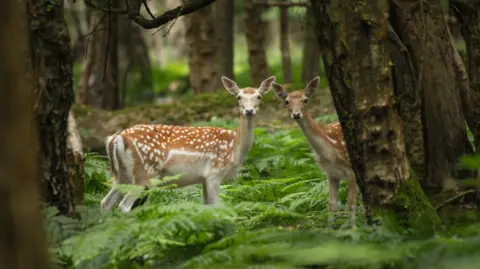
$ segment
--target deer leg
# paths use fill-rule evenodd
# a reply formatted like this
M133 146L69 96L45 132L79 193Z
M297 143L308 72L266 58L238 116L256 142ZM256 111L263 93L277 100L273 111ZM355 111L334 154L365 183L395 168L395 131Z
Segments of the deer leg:
M120 211L125 213L131 211L132 208L135 203L135 201L139 198L141 194L139 193L129 193L125 195L125 196L118 206ZM144 188L149 188L150 184L148 180L144 180L143 176L141 177L136 180L132 177L133 180L131 182L141 186L144 186Z
M356 226L356 207L357 189L356 178L354 173L350 173L347 178L348 182L348 205L350 212L350 224L353 226L351 227Z
M203 184L204 203L207 204L213 205L217 205L221 203L221 200L219 194L220 194L220 190L221 180L219 180L215 177L209 177L211 178L206 178Z
M328 205L329 216L328 221L330 222L334 220L334 216L333 215L337 210L339 198L339 186L340 180L336 177L335 177L328 175L329 196L329 200Z
M116 187L117 182L115 178L113 181L113 185L111 189L107 195L102 199L101 204L101 209L105 212L110 211L116 203L120 201L123 197L123 195Z

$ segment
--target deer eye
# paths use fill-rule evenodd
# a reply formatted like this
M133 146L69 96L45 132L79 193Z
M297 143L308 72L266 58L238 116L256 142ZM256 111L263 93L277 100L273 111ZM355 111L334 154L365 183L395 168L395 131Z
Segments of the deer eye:
M289 102L290 101L286 100L284 101L287 106L289 103Z
M263 96L259 95L258 94L257 99L261 100L259 99L262 99L262 97Z
M304 103L307 103L308 101L308 99L306 97L304 100Z
M237 96L237 100L240 100L241 98L241 96Z

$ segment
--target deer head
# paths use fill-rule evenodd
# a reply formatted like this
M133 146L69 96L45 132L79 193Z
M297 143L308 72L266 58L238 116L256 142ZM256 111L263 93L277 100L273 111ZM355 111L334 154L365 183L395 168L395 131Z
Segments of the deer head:
M243 115L249 117L256 115L259 108L259 105L263 96L269 92L276 78L272 76L268 78L263 81L258 89L253 88L249 87L243 88L239 88L236 82L224 76L221 79L224 86L227 91L233 95L235 95L238 101L240 112Z
M285 88L281 85L276 83L272 83L273 89L277 97L283 100L291 115L291 119L298 120L303 117L305 111L305 107L308 102L308 99L313 96L319 85L320 77L317 76L308 83L304 91L295 91L288 93Z

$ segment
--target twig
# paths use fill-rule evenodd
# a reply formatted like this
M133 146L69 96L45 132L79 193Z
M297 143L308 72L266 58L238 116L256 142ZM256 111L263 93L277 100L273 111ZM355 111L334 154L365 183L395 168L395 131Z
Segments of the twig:
M266 0L262 1L261 0L257 0L253 2L254 4L263 6L268 7L310 7L310 5L306 2L286 2L270 1Z
M98 21L93 30L89 33L84 36L88 36L86 47L85 54L85 60L87 57L89 44L90 40L94 33L101 30L106 30L104 29L97 30L98 27L105 17L105 14L103 14L102 18Z
M151 17L153 19L155 19L155 17L151 11L147 3L147 0L142 0L143 4L144 5L147 12Z
M475 192L472 190L467 190L469 191L465 191L458 194L448 199L441 204L436 207L435 206L435 210L437 210L449 203L458 198L462 196L466 196L464 195Z

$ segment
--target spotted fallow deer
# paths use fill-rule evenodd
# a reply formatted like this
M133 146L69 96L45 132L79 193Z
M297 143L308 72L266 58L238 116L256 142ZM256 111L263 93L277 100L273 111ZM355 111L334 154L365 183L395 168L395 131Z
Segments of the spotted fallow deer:
M349 157L344 140L341 126L338 121L325 126L319 125L306 110L305 106L308 102L309 98L313 95L319 86L320 78L315 76L307 85L304 91L295 91L288 93L283 86L273 82L273 89L277 97L284 102L290 113L291 118L296 121L306 138L315 155L317 162L327 175L329 190L329 199L328 208L330 212L336 212L339 200L338 195L340 180L344 178L348 179L348 205L351 212L350 219L353 224L355 223L357 186L355 176L350 164Z
M222 181L231 178L237 173L253 143L254 117L258 111L262 97L269 92L276 77L272 76L263 81L258 89L249 87L240 89L235 82L225 77L221 78L224 86L228 92L235 96L238 101L241 116L239 126L236 131L214 127L189 127L165 125L153 125L139 124L108 137L105 142L113 180L113 187L101 202L101 208L105 211L111 210L116 203L120 200L119 209L123 212L130 211L138 195L131 193L124 195L114 185L119 184L135 184L147 188L151 186L149 179L156 177L183 174L180 179L171 182L178 187L182 187L194 184L203 184L204 204L218 204L220 200L219 194Z

